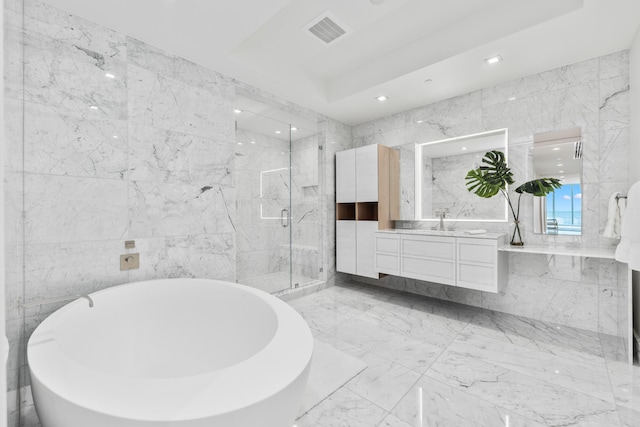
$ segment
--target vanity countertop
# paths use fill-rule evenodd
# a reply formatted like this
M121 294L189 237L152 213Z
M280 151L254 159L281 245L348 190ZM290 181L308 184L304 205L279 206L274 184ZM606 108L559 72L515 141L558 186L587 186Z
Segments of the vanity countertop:
M526 242L524 246L512 246L508 244L504 245L499 248L500 251L538 254L561 255L608 259L614 259L616 247L592 247L570 246L532 245L527 245Z
M480 234L472 234L468 233L464 230L443 230L445 231L426 229L383 229L375 231L378 233L403 234L415 235L430 236L457 237L461 237L485 239L490 239L495 240L505 236L505 233L492 233L488 232Z

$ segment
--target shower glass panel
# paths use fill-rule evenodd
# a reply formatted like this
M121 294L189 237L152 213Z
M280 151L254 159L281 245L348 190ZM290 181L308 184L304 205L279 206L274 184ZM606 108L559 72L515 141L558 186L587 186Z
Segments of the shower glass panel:
M277 293L317 281L319 277L318 244L320 233L318 214L318 137L316 129L308 129L292 121L296 119L278 110L238 96L236 107L236 150L237 232L236 273L237 282L272 293Z

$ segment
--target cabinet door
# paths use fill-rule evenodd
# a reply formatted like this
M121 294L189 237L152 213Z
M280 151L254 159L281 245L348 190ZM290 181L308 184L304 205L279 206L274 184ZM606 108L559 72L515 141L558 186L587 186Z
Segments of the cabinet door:
M356 149L355 159L356 169L356 202L378 202L378 145L374 144Z
M366 277L379 278L379 276L375 269L375 232L378 228L378 221L356 221L357 227L356 235L357 237L356 256L357 260L357 275Z
M336 203L352 203L356 202L356 149L351 149L349 150L341 151L336 153Z
M336 221L336 271L351 274L356 274L356 221Z

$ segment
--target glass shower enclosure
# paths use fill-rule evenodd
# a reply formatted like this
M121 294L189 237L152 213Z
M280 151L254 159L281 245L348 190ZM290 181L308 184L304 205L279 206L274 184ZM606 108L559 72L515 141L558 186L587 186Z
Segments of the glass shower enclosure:
M255 287L270 293L282 293L294 288L316 283L320 280L319 244L320 234L318 159L318 135L316 123L242 96L238 96L234 112L236 119L236 156L235 161L237 201L236 240L236 279L238 283Z

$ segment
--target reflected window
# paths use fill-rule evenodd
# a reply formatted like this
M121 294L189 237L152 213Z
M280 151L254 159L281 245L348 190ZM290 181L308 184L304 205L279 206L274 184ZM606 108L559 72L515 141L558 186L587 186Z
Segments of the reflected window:
M582 205L581 201L582 195L581 185L578 183L574 184L565 184L560 188L546 196L546 225L548 234L580 234L582 223Z

